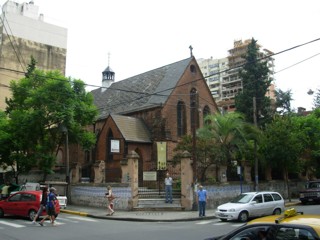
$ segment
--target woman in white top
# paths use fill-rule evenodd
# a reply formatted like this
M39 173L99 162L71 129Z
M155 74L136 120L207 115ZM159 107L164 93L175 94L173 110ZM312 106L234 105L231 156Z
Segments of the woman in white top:
M112 189L110 185L107 188L106 196L108 201L108 211L107 216L110 216L114 214L114 200L115 198L113 192L112 194Z

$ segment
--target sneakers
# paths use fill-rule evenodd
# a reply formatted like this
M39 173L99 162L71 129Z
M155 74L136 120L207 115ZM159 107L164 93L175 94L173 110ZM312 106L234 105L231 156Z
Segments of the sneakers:
M33 226L36 222L34 221L32 221Z
M43 226L43 223L41 222L38 223L40 224L38 225Z

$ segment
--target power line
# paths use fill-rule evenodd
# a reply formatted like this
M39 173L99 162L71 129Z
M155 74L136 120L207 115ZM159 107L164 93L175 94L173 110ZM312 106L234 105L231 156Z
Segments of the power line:
M283 71L288 69L299 64L308 60L319 55L320 55L320 53L318 53L314 55L305 59L294 64L280 70L274 73L275 74L276 74Z
M139 97L121 102L114 105L109 106L109 108L113 108L117 106L117 105L121 105L130 102L136 101L146 97L153 96L153 95L160 96L169 96L161 93L180 87L197 82L198 81L202 81L202 80L219 74L233 70L242 68L246 63L242 64L242 65L214 73L205 77L194 80L188 83L181 84L171 88L167 88L167 89L156 92L150 93L143 92L124 89L113 88L111 84L110 90L121 91L122 91L130 93L142 94L144 96L139 96ZM280 54L303 46L320 40L320 38L318 38L311 41L301 44L295 46L276 53L271 54L258 59L254 62L263 60ZM10 71L18 73L25 74L25 72L23 72L11 69L5 68L0 68L0 69L4 69ZM85 87L86 86L101 88L105 88L105 87L94 85L84 83ZM51 77L50 77L50 79L56 79ZM309 59L306 59L302 61L305 61ZM55 80L60 80L61 82L61 79L57 79ZM311 58L315 56L310 57Z

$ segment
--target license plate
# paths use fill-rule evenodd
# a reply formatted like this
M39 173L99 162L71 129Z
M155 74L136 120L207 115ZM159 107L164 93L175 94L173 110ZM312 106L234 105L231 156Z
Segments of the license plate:
M220 217L227 217L227 215L221 213L217 215Z

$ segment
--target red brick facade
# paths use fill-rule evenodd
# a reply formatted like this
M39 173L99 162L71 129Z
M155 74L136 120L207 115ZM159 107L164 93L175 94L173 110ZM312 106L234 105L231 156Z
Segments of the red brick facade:
M139 178L142 178L142 171L149 170L150 162L157 162L156 142L163 141L167 142L167 162L171 161L174 153L173 150L180 139L178 135L177 112L177 108L178 102L183 102L185 106L185 112L186 134L192 134L191 118L192 104L190 94L193 88L197 93L196 113L199 120L197 125L202 128L204 113L209 111L212 114L218 111L217 106L213 99L205 80L195 59L190 57L190 62L188 66L184 71L170 95L163 105L138 111L134 111L122 115L138 118L142 119L150 132L151 143L127 142L116 124L110 116L100 120L91 129L96 132L98 137L96 147L90 155L91 163L104 161L106 163L105 168L105 182L121 182L122 175L121 172L121 161L125 158L127 154L133 150L137 152L141 158L139 162ZM120 153L110 155L108 147L108 138L111 131L112 133L112 139L120 139ZM85 154L78 154L77 162L80 166L85 163ZM71 155L70 160L74 159ZM207 111L204 110L206 106Z

